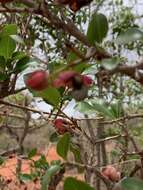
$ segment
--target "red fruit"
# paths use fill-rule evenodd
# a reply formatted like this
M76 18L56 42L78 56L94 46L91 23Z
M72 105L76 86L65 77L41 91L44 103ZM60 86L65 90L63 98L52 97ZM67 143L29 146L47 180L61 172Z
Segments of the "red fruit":
M55 79L53 82L53 86L56 88L65 87L65 85L64 81L63 81L60 79Z
M67 130L65 126L64 127L65 121L64 120L59 118L60 119L56 119L54 123L54 126L59 134L65 134L63 133L67 132Z
M72 124L71 123L64 119L60 118L56 119L54 122L54 126L58 133L60 134L64 134L66 132L71 132L71 128L68 126Z
M25 83L27 86L27 87L32 89L33 90L40 91L46 89L48 85L48 76L47 72L42 70L37 70L39 71L35 71L26 75L25 78Z
M73 79L76 74L77 76L77 73L73 71L65 71L61 73L60 73L57 79L55 81L54 79L53 86L57 88L64 87L68 86L66 87L72 87L72 79Z
M108 179L114 182L116 182L120 180L120 172L116 171L118 170L112 166L109 165L105 167L101 172L102 175Z
M63 126L64 124L64 123L63 119L58 118L58 119L55 120L54 124L55 128L59 128Z
M92 85L93 83L93 82L92 78L86 75L83 75L82 81L83 79L83 84L88 87Z
M57 0L53 1L57 4L64 5L69 5L70 9L75 12L77 11L82 7L89 4L92 0Z
M70 92L71 96L78 101L80 101L86 98L88 93L88 87L90 87L92 85L93 81L89 76L83 75L80 74L74 71L65 71L61 73L60 73L58 77L58 78L53 81L53 86L57 88L63 87L67 87L73 90L71 91Z

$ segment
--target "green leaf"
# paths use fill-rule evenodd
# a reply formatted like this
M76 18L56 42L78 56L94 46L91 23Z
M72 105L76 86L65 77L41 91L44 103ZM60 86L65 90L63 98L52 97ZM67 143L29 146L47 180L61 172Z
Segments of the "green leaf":
M11 38L16 42L21 43L19 44L24 44L24 42L22 38L18 35L10 35Z
M61 98L60 93L57 89L52 87L48 87L48 88L42 91L38 92L34 92L35 94L36 95L43 98L44 100L56 107L57 107L59 103Z
M52 176L56 174L61 168L60 165L52 165L46 172L44 176L43 175L42 180L41 184L42 184L41 190L47 190L48 188L48 186L51 180Z
M75 161L81 163L81 157L80 150L77 146L76 148L75 146L71 144L70 146L70 150L74 155Z
M142 190L143 188L143 180L132 178L128 177L126 178L121 181L121 185L123 189L124 190Z
M109 108L111 107L106 107L108 106L103 104L99 104L95 102L91 105L93 105L94 109L102 115L104 116L108 116L110 118L114 118L114 116L110 110Z
M50 142L52 142L53 143L58 141L59 139L59 135L55 132L51 134L50 138Z
M48 168L49 168L49 164L46 159L45 155L41 155L41 156L38 160L34 161L34 167L37 168L44 169L44 170Z
M72 177L68 177L68 179L67 177L64 183L64 190L95 190L95 189L91 187L91 186L84 182L76 179Z
M81 73L86 69L90 67L92 65L90 65L86 63L82 62L83 63L80 63L74 66L73 69L75 71Z
M28 55L24 54L26 53L24 52L17 51L13 53L12 58L15 60L20 60Z
M11 58L14 51L16 47L16 45L15 41L8 36L3 36L5 37L0 38L0 54L2 57L3 55L5 59L7 59Z
M110 109L108 109L112 111L111 112L115 119L116 118L123 117L124 116L124 112L123 107L121 101L116 102L118 103L114 103L110 105Z
M57 145L57 152L62 158L67 159L67 155L70 147L70 137L69 133L65 133L60 139Z
M93 113L95 111L93 107L93 106L86 102L80 102L76 104L75 109L76 109L81 112L83 113L90 114L88 113Z
M16 47L16 43L15 42L10 36L12 35L16 35L17 33L17 26L14 24L8 24L10 25L5 25L3 28L1 33L0 34L0 55L5 57L5 59L11 58L12 55Z
M75 53L71 51L71 52L68 53L67 58L67 62L71 62L76 60L80 58L75 54Z
M6 64L5 58L2 56L0 56L0 70L3 71L5 70Z
M23 182L27 182L32 180L33 178L31 174L21 174L23 173L19 174L19 179Z
M19 62L18 60L14 69L14 72L20 72L27 68L28 66L29 61L30 63L30 57L25 55L23 58L21 54L21 59L20 57Z
M28 154L28 158L30 159L36 155L37 151L37 149L35 148L31 150Z
M2 29L2 32L0 33L0 37L3 37L12 35L16 35L17 33L17 25L15 24L7 24L9 25L5 25Z
M0 157L0 164L1 166L4 162L4 159L1 155Z
M95 42L101 43L106 36L108 31L108 22L106 16L102 14L98 13L94 13L92 16L91 20L89 24L87 33L87 37L90 43L93 45L95 44Z
M7 79L9 77L7 75L1 72L0 73L0 81L3 81Z
M141 31L137 28L131 28L127 30L128 31L123 32L117 37L116 42L118 44L125 44L133 42L138 40L142 40L143 42L143 32Z
M108 70L112 70L116 68L120 62L120 59L118 57L114 57L112 58L106 59L102 59L101 64L101 66L102 64L104 68Z
M110 109L110 105L108 108L103 102L99 103L96 103L101 101L99 100L95 99L97 100L92 100L90 103L90 104L87 102L81 102L77 104L75 108L79 110L81 112L87 114L93 114L97 112L99 112L101 115L106 116L112 118L114 118L114 116L111 110Z

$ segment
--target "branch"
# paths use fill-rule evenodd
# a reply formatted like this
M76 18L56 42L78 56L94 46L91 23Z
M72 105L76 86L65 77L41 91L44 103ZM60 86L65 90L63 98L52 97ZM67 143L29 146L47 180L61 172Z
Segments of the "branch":
M72 167L79 167L85 169L91 170L93 172L101 179L102 179L102 180L105 184L106 186L111 188L112 186L113 188L113 183L102 175L97 167L98 166L93 166L81 164L79 163L68 162L64 164L67 166Z

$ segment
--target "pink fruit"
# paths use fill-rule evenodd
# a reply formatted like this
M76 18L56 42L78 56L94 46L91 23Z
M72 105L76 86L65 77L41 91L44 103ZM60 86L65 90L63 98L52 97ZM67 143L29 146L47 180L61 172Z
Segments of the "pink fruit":
M86 75L84 75L82 76L83 84L88 87L92 85L93 83L93 82L92 78Z
M72 129L74 128L71 127L71 123L65 119L59 118L57 118L54 122L54 126L58 133L62 135L67 132L68 132L72 134L73 133Z
M105 167L101 172L102 175L108 179L114 182L121 180L120 179L120 172L118 172L116 168L112 166L109 165Z
M36 70L38 71L35 71L26 75L25 78L25 83L27 87L31 89L36 91L40 91L46 89L48 85L48 73L46 71L40 70Z
M53 82L53 86L56 88L65 87L65 84L63 80L62 82L62 80L58 78L59 79L55 79Z
M63 119L59 118L55 120L54 123L55 128L59 128L63 126L64 124L64 123Z
M66 125L66 121L63 119L59 118L54 121L54 126L58 133L61 134L65 134L63 133L67 132L67 129L65 125Z
M72 79L73 79L76 74L77 76L77 73L73 71L65 71L61 73L60 73L58 77L58 78L53 81L53 86L58 88L61 87L67 87L65 86L69 87L72 87Z

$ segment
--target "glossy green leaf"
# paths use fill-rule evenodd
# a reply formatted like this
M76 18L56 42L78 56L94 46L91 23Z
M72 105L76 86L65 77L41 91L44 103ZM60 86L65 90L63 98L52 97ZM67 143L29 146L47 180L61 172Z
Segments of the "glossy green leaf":
M81 162L81 158L80 149L79 148L74 146L74 145L71 144L70 146L70 150L73 154L76 162Z
M2 57L3 55L5 59L7 59L11 58L14 51L16 47L16 45L15 41L8 36L3 36L5 37L0 38L0 54Z
M8 24L10 25L5 25L3 28L1 33L0 34L0 55L5 57L5 59L7 59L11 58L14 51L16 47L16 42L9 36L13 35L16 35L17 33L17 26L14 24Z
M46 159L45 155L41 155L41 156L38 160L34 161L34 167L37 168L44 169L44 170L49 168L49 164Z
M0 33L0 37L8 36L12 35L16 35L17 33L17 25L15 24L9 24L5 25L2 29L2 32Z
M34 92L35 94L36 95L43 98L44 100L56 107L56 105L57 107L59 103L61 98L60 92L55 88L51 87L48 87L48 88L42 91L38 92Z
M30 59L29 56L24 56L23 58L21 54L21 59L20 57L19 62L18 60L14 69L14 72L20 72L26 69L27 68L29 63L30 63Z
M42 184L41 190L48 190L48 186L51 180L52 176L56 174L61 168L60 165L52 165L46 172L44 176L43 175L42 180L41 184Z
M32 180L33 179L32 175L28 174L21 174L23 173L19 174L19 179L23 182L28 182Z
M120 34L116 40L116 43L119 44L125 44L133 42L138 40L142 40L143 42L143 32L137 28L131 28L126 31Z
M57 152L62 158L67 159L67 155L70 147L70 137L69 133L65 133L60 139L57 145Z
M35 148L31 150L28 154L28 158L30 159L36 155L37 151L37 149Z
M114 117L115 118L123 117L124 116L124 112L122 104L119 100L117 103L114 103L110 105L110 109L109 109Z
M100 113L101 115L106 116L112 118L114 118L114 115L112 113L107 105L101 104L94 102L92 105L96 111Z
M92 16L91 20L89 24L87 33L87 37L90 43L94 45L95 43L96 42L101 43L104 38L106 37L108 30L108 22L106 16L102 14L98 13L94 13Z
M84 182L76 179L72 177L68 177L68 179L67 177L64 183L64 190L95 190L95 189L91 187L91 186Z
M126 177L128 178L123 179L121 183L121 185L123 189L124 190L142 190L143 188L143 180L138 179L134 178Z
M80 102L76 104L75 109L76 109L82 113L87 113L85 114L93 113L95 111L93 107L93 106L86 102Z

